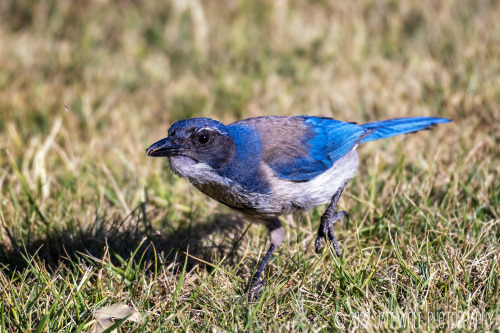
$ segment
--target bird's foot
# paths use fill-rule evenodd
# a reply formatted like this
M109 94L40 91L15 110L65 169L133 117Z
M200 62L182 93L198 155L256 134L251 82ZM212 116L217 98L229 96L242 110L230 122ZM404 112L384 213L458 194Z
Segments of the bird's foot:
M245 295L247 295L249 301L253 301L258 300L263 290L266 283L266 279L260 279L260 276L255 275L252 279L248 287L247 288Z
M345 211L339 211L334 214L328 219L322 220L320 228L318 232L318 235L315 242L315 247L316 253L319 253L322 247L322 238L325 237L329 243L331 243L338 257L340 257L340 251L336 237L334 233L334 223L340 220L345 216L349 221L349 214Z

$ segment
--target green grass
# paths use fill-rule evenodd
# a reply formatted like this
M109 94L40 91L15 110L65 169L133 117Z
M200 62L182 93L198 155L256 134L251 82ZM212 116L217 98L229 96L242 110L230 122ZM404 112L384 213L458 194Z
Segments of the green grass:
M500 218L500 30L498 1L399 2L362 0L351 3L319 1L194 1L162 2L92 1L81 2L8 0L0 2L0 332L72 332L92 330L95 310L119 302L136 307L143 319L140 323L124 322L121 331L328 331L345 328L368 330L490 330L500 325L499 256ZM189 183L172 175L163 161L146 157L144 149L161 137L175 120L202 115L228 122L251 116L302 114L325 116L360 123L387 118L413 116L443 116L454 121L426 132L360 145L360 170L343 195L339 206L350 213L351 220L338 223L335 228L344 256L338 260L328 248L320 256L314 253L314 241L323 207L284 218L286 240L270 261L266 290L258 302L248 303L243 294L248 280L269 244L265 229L258 225L249 226L242 217L196 191Z

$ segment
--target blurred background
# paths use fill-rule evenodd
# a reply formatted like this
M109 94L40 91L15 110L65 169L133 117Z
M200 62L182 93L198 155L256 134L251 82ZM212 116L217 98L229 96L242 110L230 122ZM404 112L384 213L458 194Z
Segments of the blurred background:
M197 116L213 117L224 122L231 122L245 117L269 115L320 115L360 123L394 117L417 116L440 116L452 118L456 124L439 129L437 133L456 150L472 149L475 137L485 134L491 147L498 143L499 129L500 78L499 7L497 1L361 1L345 3L322 1L128 1L6 1L0 3L0 153L2 173L0 180L4 219L13 221L9 196L22 192L19 177L12 172L12 162L16 163L41 207L58 220L94 211L85 205L94 200L109 181L100 167L105 165L123 188L125 201L131 205L138 201L145 178L153 172L160 172L160 161L146 158L144 150L149 144L164 136L169 126L177 120ZM415 140L430 142L436 137L429 135ZM57 197L75 198L58 204ZM428 147L422 142L418 148Z
M500 132L500 25L498 21L500 6L497 1L361 1L353 2L305 1L112 1L100 0L80 2L41 0L37 1L2 1L0 5L0 175L1 218L0 241L8 247L24 238L42 238L69 223L93 224L99 214L126 216L139 205L146 189L149 201L169 218L163 223L182 222L196 210L206 217L223 208L192 189L188 183L173 177L162 160L145 157L144 149L166 134L168 127L177 120L197 116L212 117L227 123L246 117L269 115L317 115L361 123L395 117L418 116L440 116L454 119L454 124L439 127L434 133L413 135L401 145L387 140L360 147L362 159L360 174L383 172L385 164L405 159L406 168L417 164L424 167L435 158L440 158L440 170L433 170L436 183L448 184L459 160L466 158L463 164L476 163L483 156L497 157ZM353 192L373 203L376 192L368 193L355 181ZM491 176L499 174L497 163L478 168ZM487 186L479 179L474 179L478 185ZM376 162L375 170L366 170Z
M0 9L0 258L11 268L22 264L22 247L57 267L67 248L88 252L90 242L103 253L105 235L113 243L108 232L117 220L143 221L139 234L120 234L113 250L125 256L130 255L129 238L157 233L157 244L179 242L179 237L168 238L174 231L198 224L219 227L213 216L235 219L230 210L197 192L185 181L172 176L164 161L146 157L145 148L165 135L170 125L177 120L199 116L211 117L227 123L248 117L271 115L316 115L361 123L390 118L414 116L450 117L454 122L427 132L360 146L361 169L340 204L360 221L375 225L387 206L394 205L394 198L408 196L390 214L403 214L413 203L427 203L429 215L442 208L450 215L442 230L450 230L461 224L450 217L479 213L485 221L498 220L499 207L500 81L500 2L483 0L403 1L388 0L336 1L263 1L245 0L223 1L179 0L166 1L100 0L77 1L49 0L1 0ZM294 219L288 217L287 239L313 238L322 208L298 219L314 226L301 230ZM345 247L356 247L356 227L338 228ZM359 236L363 244L379 244L376 227ZM253 226L249 234L260 235L260 246L265 246L265 231ZM241 234L240 222L227 222L236 227Z

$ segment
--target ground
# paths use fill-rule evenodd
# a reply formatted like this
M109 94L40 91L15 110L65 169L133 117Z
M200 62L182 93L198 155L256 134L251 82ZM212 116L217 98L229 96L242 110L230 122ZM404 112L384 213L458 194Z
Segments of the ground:
M121 302L136 309L143 320L121 324L121 331L307 331L404 329L487 330L500 326L499 272L500 202L500 1L292 1L109 1L5 0L0 3L0 262L0 331L72 332L92 329L95 310ZM347 187L339 205L352 217L335 225L343 256L338 260L329 249L318 255L314 252L314 240L324 206L283 219L286 239L269 264L267 285L259 302L250 303L242 296L248 279L270 244L264 226L250 225L239 215L196 191L187 181L174 177L163 160L146 157L145 148L166 135L167 128L177 120L201 115L227 122L253 116L303 114L322 116L361 123L390 118L414 116L441 116L454 120L436 129L360 145L360 171Z

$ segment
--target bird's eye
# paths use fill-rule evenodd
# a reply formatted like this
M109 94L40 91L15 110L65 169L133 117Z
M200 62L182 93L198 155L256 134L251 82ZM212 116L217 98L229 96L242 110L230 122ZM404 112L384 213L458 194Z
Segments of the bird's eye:
M209 141L209 137L208 134L203 134L198 137L198 139L199 143L204 144L205 144Z

